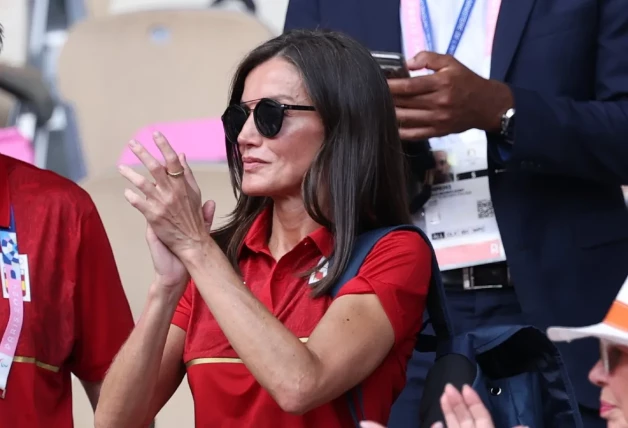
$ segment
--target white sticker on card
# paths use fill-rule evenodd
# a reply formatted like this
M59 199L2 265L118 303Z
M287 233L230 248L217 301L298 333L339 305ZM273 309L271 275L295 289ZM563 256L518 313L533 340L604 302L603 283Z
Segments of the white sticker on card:
M19 254L18 256L20 264L21 282L23 297L23 302L31 302L31 292L29 271L28 258L27 254ZM2 294L4 298L9 299L8 284L7 279L5 275L4 262L0 256L0 275L2 282Z

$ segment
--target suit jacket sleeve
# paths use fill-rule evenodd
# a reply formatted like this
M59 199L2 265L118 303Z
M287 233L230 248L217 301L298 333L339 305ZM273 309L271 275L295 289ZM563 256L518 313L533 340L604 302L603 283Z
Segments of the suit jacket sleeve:
M514 95L516 109L515 142L510 156L505 159L507 167L523 169L533 172L568 175L613 184L628 184L628 36L628 10L625 0L601 0L598 29L595 90L596 100L581 101L553 96L534 91L510 86Z
M290 0L287 11L284 27L284 31L295 29L316 29L320 24L320 20L318 0Z

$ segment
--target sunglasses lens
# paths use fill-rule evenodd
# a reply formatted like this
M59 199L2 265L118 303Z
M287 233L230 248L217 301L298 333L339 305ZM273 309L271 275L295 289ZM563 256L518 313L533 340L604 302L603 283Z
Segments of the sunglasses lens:
M228 107L222 117L223 126L226 138L230 142L237 145L237 139L243 128L248 117L248 112L242 107L238 105L233 105Z
M255 108L255 122L259 132L264 136L268 138L271 138L277 135L281 129L284 113L283 109L281 105L271 100L262 99Z
M604 364L606 370L608 374L612 374L616 368L621 358L622 350L615 346L608 344L603 343L601 346L601 357Z

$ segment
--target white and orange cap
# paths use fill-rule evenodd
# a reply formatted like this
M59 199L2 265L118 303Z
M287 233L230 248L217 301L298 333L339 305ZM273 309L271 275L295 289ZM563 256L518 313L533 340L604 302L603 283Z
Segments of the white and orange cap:
M624 283L603 321L597 324L585 327L576 328L560 327L550 327L546 332L551 341L570 341L583 338L595 337L618 345L628 346L628 278Z

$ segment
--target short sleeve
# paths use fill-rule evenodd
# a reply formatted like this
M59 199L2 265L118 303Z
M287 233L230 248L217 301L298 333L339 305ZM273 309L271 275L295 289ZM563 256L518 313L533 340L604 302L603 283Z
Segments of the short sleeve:
M411 231L395 231L382 238L373 248L363 263L356 277L345 284L339 292L337 297L350 294L376 294L385 311L394 330L396 345L400 344L417 333L421 327L431 275L432 257L431 251L428 245L418 233Z
M187 285L186 289L178 304L176 309L171 323L177 326L185 331L187 331L192 312L192 301L194 289L194 284L192 280L190 280Z
M75 300L75 342L70 367L72 371L79 379L90 382L98 382L102 381L114 358L128 337L134 326L133 316L121 282L110 244L100 217L90 198L87 213L81 217L80 238L76 269Z

